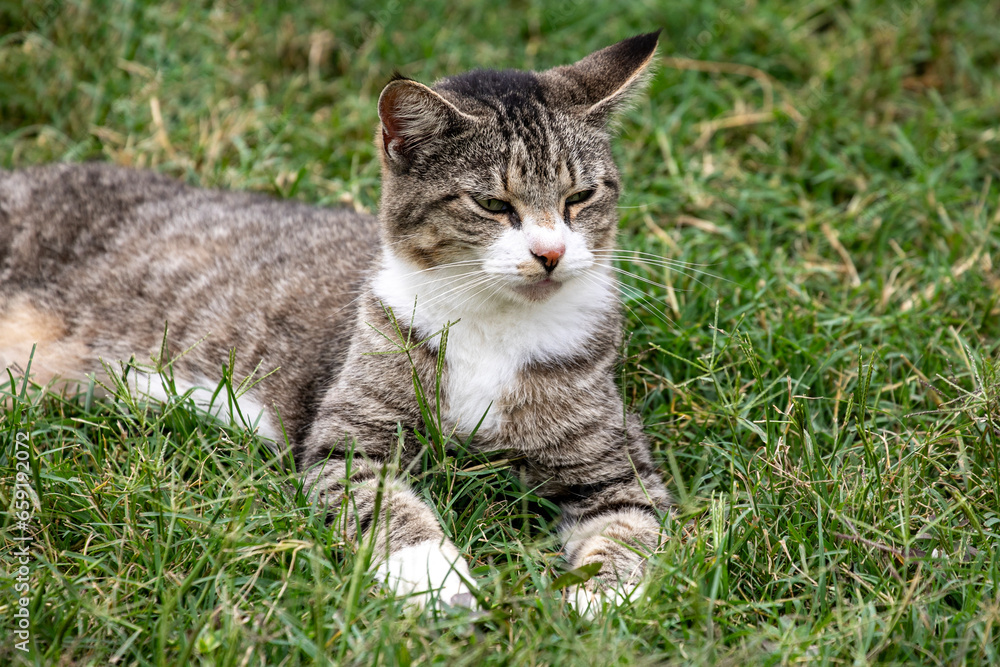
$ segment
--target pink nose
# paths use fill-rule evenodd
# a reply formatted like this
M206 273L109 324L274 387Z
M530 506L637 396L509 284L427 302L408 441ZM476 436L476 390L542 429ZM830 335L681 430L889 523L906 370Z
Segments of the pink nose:
M561 257L565 254L565 244L560 242L549 244L538 244L538 246L532 247L531 251L536 258L541 262L547 271L551 272L556 266Z

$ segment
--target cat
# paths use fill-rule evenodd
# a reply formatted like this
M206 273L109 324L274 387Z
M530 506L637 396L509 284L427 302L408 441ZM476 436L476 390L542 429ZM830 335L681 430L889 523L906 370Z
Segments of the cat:
M574 568L601 562L599 573L570 591L568 600L585 614L636 596L671 502L637 416L625 412L615 376L623 330L615 283L602 256L614 248L621 181L610 150L611 123L642 88L657 48L658 32L628 38L571 64L540 72L477 70L440 80L430 87L396 74L379 96L376 138L383 173L379 217L271 199L262 195L197 189L153 173L99 164L55 165L0 172L0 365L23 370L36 343L31 370L37 383L102 374L102 361L168 359L179 387L207 405L212 379L236 349L235 378L278 369L239 398L239 409L277 449L288 443L311 498L355 540L373 540L375 575L387 589L420 608L476 607L475 583L463 554L445 536L433 512L395 473L380 481L400 448L404 467L421 447L412 433L425 426L413 382L440 390L442 428L467 438L478 451L507 450L524 459L527 485L561 506L560 534L567 562ZM131 389L154 399L167 397L158 374L131 370Z

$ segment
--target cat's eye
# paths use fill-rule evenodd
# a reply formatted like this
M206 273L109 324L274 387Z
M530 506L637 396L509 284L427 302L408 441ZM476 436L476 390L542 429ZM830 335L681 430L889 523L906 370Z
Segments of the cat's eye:
M594 190L583 190L572 194L565 199L566 204L574 204L583 202L587 200L594 194Z
M495 213L504 213L512 210L511 206L508 202L494 198L475 198L475 201L482 207L488 211Z

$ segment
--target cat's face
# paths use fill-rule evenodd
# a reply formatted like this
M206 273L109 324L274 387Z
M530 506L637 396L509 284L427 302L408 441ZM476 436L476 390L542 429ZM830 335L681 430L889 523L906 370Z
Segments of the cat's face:
M498 292L515 299L542 301L557 293L563 284L586 273L595 263L592 250L612 247L616 231L619 176L611 154L607 125L609 118L637 86L656 46L655 34L630 39L591 55L577 64L540 73L512 71L476 71L439 81L432 89L405 79L392 81L383 92L379 103L383 168L382 222L384 239L391 253L420 268L451 267L456 271L489 275Z

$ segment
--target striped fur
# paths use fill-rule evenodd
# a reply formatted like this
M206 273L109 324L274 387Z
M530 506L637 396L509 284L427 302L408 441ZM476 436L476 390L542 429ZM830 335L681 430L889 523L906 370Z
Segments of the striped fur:
M656 47L655 33L625 40L571 65L543 72L476 71L443 80L431 87L399 77L388 83L379 101L383 193L379 217L315 208L246 194L198 190L156 175L100 165L61 165L0 173L0 363L23 368L31 341L43 342L39 364L51 376L78 378L101 371L100 360L157 360L165 321L170 325L168 356L190 349L172 368L185 387L217 375L232 349L237 350L237 376L280 369L246 395L247 406L272 438L281 423L308 488L349 536L373 538L379 575L389 588L420 603L470 604L468 569L426 505L394 473L419 450L411 432L423 427L413 388L414 370L426 388L433 386L441 348L436 333L451 323L442 380L445 426L467 435L486 414L472 446L484 451L504 450L523 457L529 482L563 507L562 534L571 566L601 561L604 568L570 600L592 604L606 588L623 597L641 578L645 554L656 548L661 515L671 504L636 416L625 414L615 379L622 325L611 278L591 251L614 247L620 178L611 156L609 123L640 87ZM430 336L407 355L386 353Z

